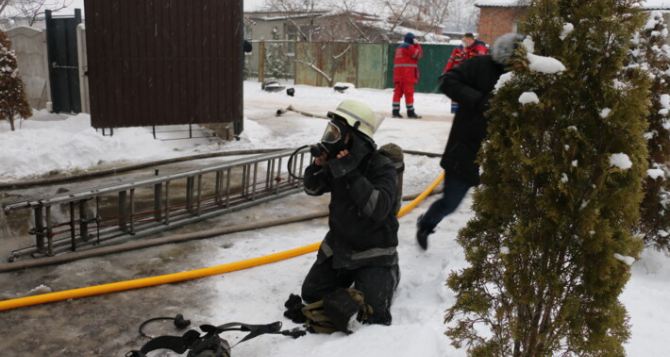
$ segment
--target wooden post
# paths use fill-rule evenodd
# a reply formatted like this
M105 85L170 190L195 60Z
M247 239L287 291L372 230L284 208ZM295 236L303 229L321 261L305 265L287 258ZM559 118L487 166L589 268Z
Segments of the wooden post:
M258 71L258 78L259 82L263 83L265 80L265 41L260 41L259 43L258 52L259 56Z

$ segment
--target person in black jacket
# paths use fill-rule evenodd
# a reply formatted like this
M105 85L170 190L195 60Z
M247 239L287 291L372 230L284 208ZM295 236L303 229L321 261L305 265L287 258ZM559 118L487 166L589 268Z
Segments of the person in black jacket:
M399 280L398 257L396 248L398 243L398 221L396 217L397 200L396 169L391 160L376 150L376 145L372 137L380 123L371 109L363 103L351 100L344 100L335 111L328 114L331 119L320 145L324 150L304 172L304 188L307 194L317 196L330 192L329 229L317 255L317 259L307 275L302 286L302 299L309 304L320 300L337 289L353 287L364 294L366 303L372 307L373 313L366 322L389 325L392 321L390 310L391 301Z
M423 249L427 249L427 239L442 219L456 210L470 188L479 184L479 167L475 161L479 150L486 135L487 119L484 114L488 109L489 100L495 85L505 71L516 48L524 36L509 32L495 41L490 55L479 56L469 59L442 76L441 91L452 100L460 104L459 110L456 114L440 164L445 171L444 192L443 197L433 203L427 212L418 218L416 240Z

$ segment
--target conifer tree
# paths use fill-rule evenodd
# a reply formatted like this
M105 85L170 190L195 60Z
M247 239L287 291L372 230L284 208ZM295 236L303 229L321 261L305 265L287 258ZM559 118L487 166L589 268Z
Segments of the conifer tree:
M617 299L630 276L630 266L642 248L642 241L634 235L642 193L642 181L647 169L647 152L644 138L649 93L647 78L638 71L624 71L623 67L633 33L642 25L642 14L634 8L638 0L533 0L523 30L529 36L516 51L512 71L502 77L488 113L488 137L479 154L482 185L475 191L474 210L476 215L458 235L470 266L449 276L448 284L456 293L456 303L447 311L448 334L457 348L466 345L471 356L624 356L623 344L630 335L626 310ZM550 61L550 56L564 65L564 69L545 70Z
M651 107L647 119L649 127L645 135L647 142L649 154L648 170L645 182L645 196L641 206L640 234L644 236L645 244L670 252L670 166L670 110L670 46L666 45L669 33L661 12L652 12L641 32L635 35L633 42L633 48L630 54L630 63L628 67L632 69L641 69L649 75L651 82Z
M17 115L23 118L27 118L31 116L31 109L25 97L24 86L22 81L18 74L17 62L15 54L11 49L11 44L6 34L0 30L0 120L6 119L10 122L11 130L15 131L14 119Z

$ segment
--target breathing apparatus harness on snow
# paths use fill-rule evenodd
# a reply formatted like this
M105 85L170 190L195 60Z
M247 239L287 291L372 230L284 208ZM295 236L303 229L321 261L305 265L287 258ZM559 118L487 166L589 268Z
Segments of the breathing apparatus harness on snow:
M234 346L230 345L228 341L219 336L222 332L233 331L249 332L238 344L264 334L277 334L297 338L305 335L305 331L300 329L288 330L281 330L282 323L278 321L270 324L262 325L254 325L236 322L232 322L217 326L205 324L198 327L204 334L192 329L180 336L173 336L167 335L152 338L144 333L143 328L151 322L162 320L173 320L175 325L179 329L184 329L190 325L190 321L185 319L179 314L175 317L160 317L147 320L140 325L139 331L140 335L151 339L138 350L134 350L126 353L125 357L146 357L147 353L161 349L166 349L181 354L188 352L187 357L231 357L231 351Z

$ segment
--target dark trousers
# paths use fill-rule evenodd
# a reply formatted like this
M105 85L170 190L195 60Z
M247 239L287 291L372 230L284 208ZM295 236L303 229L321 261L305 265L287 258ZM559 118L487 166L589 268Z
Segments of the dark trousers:
M392 298L399 281L399 269L397 265L385 267L379 266L362 267L357 269L333 269L332 264L332 257L320 263L317 261L309 271L302 286L302 298L308 304L321 300L324 296L340 288L348 288L352 286L364 294L366 304L371 305L374 314L366 321L368 323L390 325L392 320L390 309Z
M464 198L471 186L470 184L454 176L447 173L445 177L444 186L444 192L442 198L434 202L419 222L419 229L431 231L441 222L443 218L454 212L458 207Z

